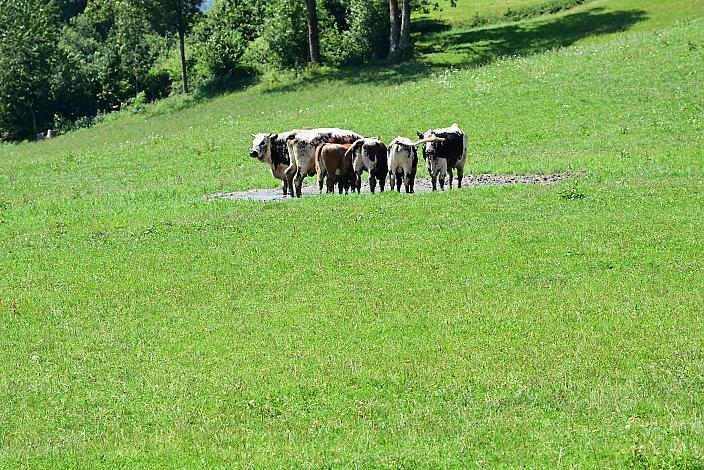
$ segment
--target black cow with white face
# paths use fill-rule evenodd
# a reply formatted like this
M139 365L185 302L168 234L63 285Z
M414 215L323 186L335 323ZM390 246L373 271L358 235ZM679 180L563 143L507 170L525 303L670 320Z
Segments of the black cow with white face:
M287 139L295 137L298 130L295 130L278 134L262 133L252 135L253 139L252 146L249 155L270 166L272 175L277 179L282 180L282 187L284 196L289 193L293 196L293 190L289 183L285 173L286 169L290 166L290 162Z
M461 188L461 184L464 172L464 168L467 157L467 136L455 123L451 127L431 130L429 130L424 133L418 132L418 136L422 139L427 139L435 136L443 139L425 143L423 147L423 157L426 161L426 165L431 178L433 192L439 178L440 189L444 191L445 178L449 171L449 187L452 189L453 169L457 169L458 188Z
M353 169L356 177L351 189L359 194L361 190L362 173L366 170L369 174L369 183L370 191L374 193L378 181L380 191L383 192L385 187L386 175L388 171L388 150L385 144L378 138L360 138L353 143L346 153L346 156L351 155L353 159Z

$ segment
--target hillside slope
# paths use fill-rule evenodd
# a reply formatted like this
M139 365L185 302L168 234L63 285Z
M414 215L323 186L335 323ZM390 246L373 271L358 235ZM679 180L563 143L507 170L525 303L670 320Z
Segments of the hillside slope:
M353 466L646 466L696 467L704 465L704 333L700 325L704 302L704 190L704 94L701 78L704 49L704 11L682 8L680 18L657 2L598 1L589 8L640 9L639 21L620 32L581 37L566 48L526 50L524 56L494 59L482 67L417 74L405 80L364 74L271 90L259 86L171 113L121 116L109 122L47 142L0 147L0 466ZM266 168L246 156L251 132L334 124L386 139L457 121L470 134L470 171L500 173L573 171L582 177L553 186L488 187L413 196L391 193L342 197L312 197L272 204L202 200L205 193L276 185ZM575 11L518 25L521 30L570 19Z

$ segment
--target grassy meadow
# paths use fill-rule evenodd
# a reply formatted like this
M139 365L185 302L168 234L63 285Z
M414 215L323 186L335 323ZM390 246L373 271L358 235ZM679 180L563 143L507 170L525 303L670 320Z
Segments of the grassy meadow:
M44 142L0 146L0 467L233 466L358 467L643 467L700 468L704 465L704 5L695 0L596 0L558 14L473 28L446 20L449 8L430 16L443 27L420 35L417 61L407 65L312 73L289 83L256 85L242 91L199 101L174 97L137 114L123 112L97 126ZM552 186L484 187L408 196L394 193L312 197L273 203L202 199L207 193L279 186L265 167L247 156L251 133L330 124L389 140L457 122L469 135L469 172L506 174L572 172L581 176ZM504 7L533 1L459 1L458 14L503 12Z

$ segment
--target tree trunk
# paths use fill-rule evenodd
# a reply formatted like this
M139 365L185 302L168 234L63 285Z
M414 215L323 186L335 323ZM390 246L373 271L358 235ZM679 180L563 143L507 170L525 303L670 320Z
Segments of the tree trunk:
M398 5L398 0L388 0L389 8L390 30L389 55L393 57L398 53L399 45L399 39L400 21Z
M402 3L401 32L400 30L399 51L405 54L410 51L410 23L411 11L410 0L403 0Z
M320 53L318 22L316 6L316 0L306 0L307 5L308 31L310 62L318 64L321 62Z
M182 90L185 95L189 93L188 85L186 64L185 49L185 32L183 27L179 26L179 35L180 57L181 64L182 86Z
M33 130L35 138L38 134L37 124L36 113L33 106L31 106L30 109L32 120Z

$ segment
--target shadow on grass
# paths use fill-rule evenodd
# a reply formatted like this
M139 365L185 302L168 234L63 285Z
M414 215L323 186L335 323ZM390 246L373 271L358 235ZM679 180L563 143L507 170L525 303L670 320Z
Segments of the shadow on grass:
M442 53L457 54L461 65L476 65L489 62L501 56L518 55L523 56L570 45L582 38L625 31L633 25L648 18L643 10L635 10L606 12L600 7L546 21L535 21L438 35L432 43L421 43L417 51L423 54Z
M445 21L439 19L429 18L423 18L412 21L414 34L415 32L421 35L437 33L447 31L451 29L451 25Z
M530 21L466 30L452 30L445 24L437 20L422 20L420 31L425 31L416 41L416 59L399 64L385 63L339 70L334 72L322 74L300 82L275 88L268 92L285 92L294 90L306 84L332 80L337 80L353 84L371 83L396 84L419 79L450 66L461 68L481 66L505 56L525 56L570 45L583 38L625 31L637 23L648 19L644 10L605 11L601 6L587 10L540 21Z

